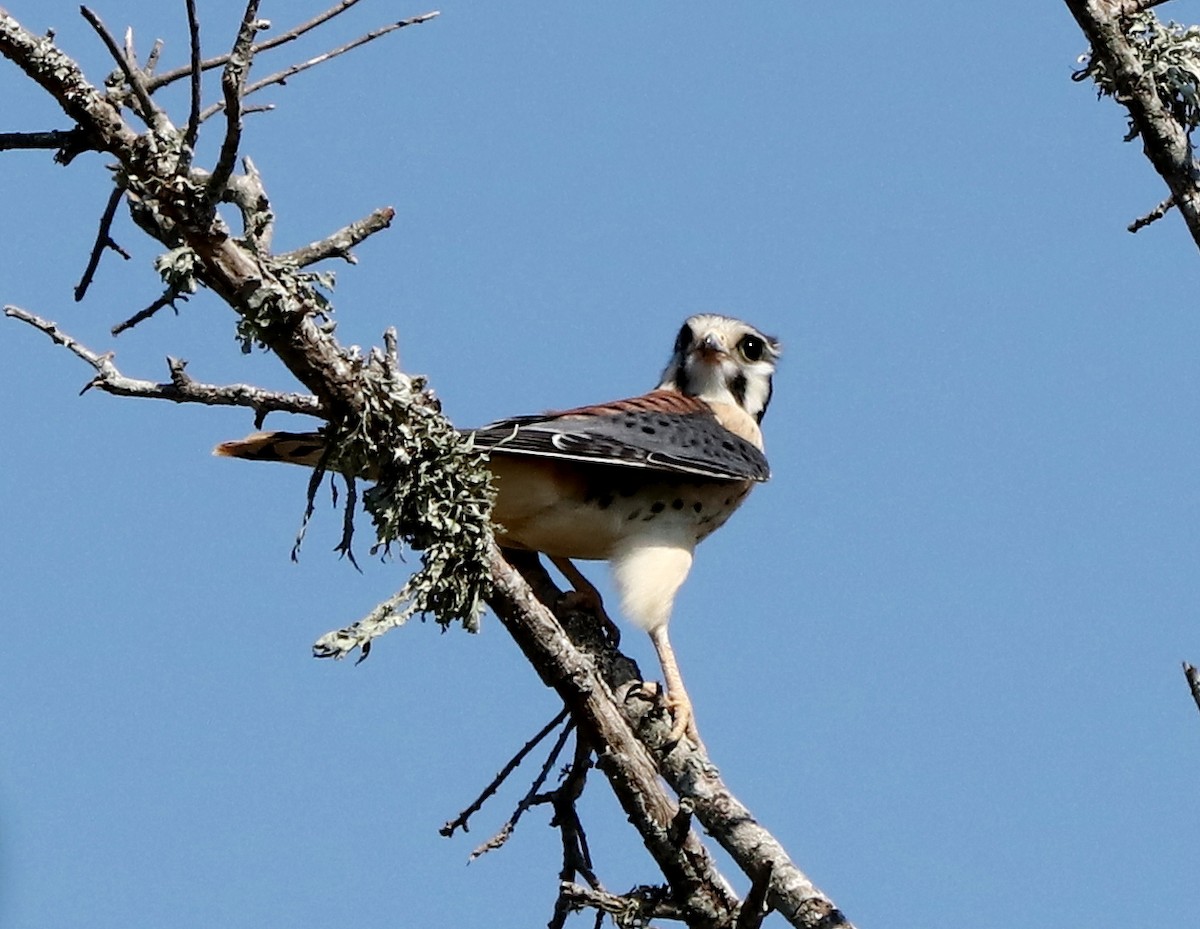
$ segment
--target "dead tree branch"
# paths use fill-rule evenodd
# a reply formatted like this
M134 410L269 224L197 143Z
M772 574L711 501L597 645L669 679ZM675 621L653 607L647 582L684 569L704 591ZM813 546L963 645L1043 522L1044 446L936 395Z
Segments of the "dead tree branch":
M111 237L111 226L124 191L117 187L111 192L100 220L98 230L90 256L81 278L74 291L74 298L77 303L82 300L91 284L105 249L111 249L117 252L126 260L130 260L130 255L122 249Z
M1196 244L1200 248L1200 176L1195 165L1188 127L1183 124L1148 69L1129 33L1130 17L1156 4L1146 2L1120 3L1113 0L1066 0L1066 4L1090 43L1092 60L1076 77L1096 77L1103 93L1109 93L1127 109L1133 133L1142 137L1145 154L1168 186L1173 201L1183 218Z
M1194 666L1184 661L1183 666L1184 672L1193 698L1199 710L1200 708L1200 671Z
M352 265L358 261L350 250L370 236L390 226L396 211L388 206L376 210L366 217L346 226L323 239L279 256L280 260L301 268L331 258L341 258Z
M446 822L439 831L442 836L451 837L457 829L461 828L464 832L469 831L469 817L479 811L489 798L494 795L511 773L517 768L527 755L555 729L567 719L569 712L565 707L536 734L507 762L496 776L472 803L452 820Z
M278 35L255 44L254 49L255 56L292 41L311 31L355 5L360 0L344 0L315 17ZM175 69L154 77L147 82L148 89L153 92L166 85L188 76L194 69L190 66ZM200 64L200 71L208 71L224 65L230 57L226 54L202 60ZM410 19L406 23L417 24L429 21L440 15L436 10Z
M516 569L502 555L488 530L488 489L477 456L445 420L421 380L399 371L393 345L365 354L340 345L329 324L329 304L299 263L343 253L361 231L336 235L289 256L271 256L268 245L272 218L260 183L251 176L248 191L234 199L247 224L246 238L232 236L212 207L238 185L232 173L238 152L246 70L253 55L257 0L250 0L234 50L225 59L226 133L212 174L188 168L182 133L139 132L127 123L116 101L89 84L74 61L0 9L0 52L46 90L95 147L112 155L138 225L168 248L158 265L168 286L182 293L206 286L235 311L243 343L266 346L312 392L312 396L198 384L185 375L183 362L170 361L171 382L159 384L125 378L111 360L70 338L51 322L10 306L5 313L32 325L91 365L96 374L89 386L123 395L304 413L325 418L328 446L342 457L329 467L378 479L363 497L383 545L400 538L422 553L420 600L380 622L400 623L416 609L446 621L458 617L471 628L481 592L540 676L561 697L582 740L597 750L597 763L669 887L660 906L697 929L729 929L744 908L681 808L690 806L695 817L755 882L770 868L766 900L793 925L809 929L850 927L839 911L790 860L779 844L730 793L705 753L685 742L668 745L670 726L662 701L644 695L636 666L606 639L598 623L568 606L535 556L512 554ZM563 735L523 804L555 801L540 786L566 740ZM327 644L330 656L369 646L370 638L350 634ZM119 49L131 87L155 87ZM586 770L577 751L578 770L557 799L568 805ZM457 507L452 516L420 522L432 502ZM591 873L581 833L574 871ZM461 580L482 570L491 587ZM380 225L387 211L380 211L363 229ZM543 604L562 604L558 617ZM451 540L446 525L461 527Z
M186 362L178 359L167 359L171 377L170 382L160 383L126 377L117 369L111 354L98 353L74 339L54 323L14 306L5 306L4 311L6 316L26 323L41 331L57 344L66 348L93 368L96 374L81 392L94 388L118 396L168 400L178 403L195 403L218 406L237 406L252 409L261 417L270 412L286 412L322 416L323 410L317 398L303 394L274 392L243 384L218 386L195 381L185 373Z

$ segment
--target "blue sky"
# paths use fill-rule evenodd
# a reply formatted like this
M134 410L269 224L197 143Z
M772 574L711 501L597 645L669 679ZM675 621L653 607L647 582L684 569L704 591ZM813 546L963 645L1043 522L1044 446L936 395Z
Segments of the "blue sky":
M697 310L736 314L781 337L786 350L765 430L774 479L702 548L671 628L707 743L729 784L860 926L1127 925L1130 900L1145 924L1182 925L1198 911L1200 723L1179 666L1200 659L1199 257L1176 216L1131 237L1124 228L1165 193L1114 105L1068 79L1084 43L1063 3L473 5L451 0L439 17L264 93L279 109L253 118L246 140L279 213L278 249L304 244L383 204L397 207L393 228L360 248L358 267L337 266L339 334L366 346L397 325L406 368L428 375L456 424L630 395L653 386L681 319ZM6 927L541 925L551 914L558 850L541 809L528 815L506 848L467 866L468 853L501 825L535 771L523 771L461 838L436 833L557 708L494 619L476 636L420 624L389 634L361 667L311 660L311 641L362 614L404 583L406 564L337 561L338 512L320 509L298 566L288 560L307 480L301 471L210 458L213 444L252 430L247 413L77 394L89 371L36 333L10 321L0 327L0 430L6 438L0 571L7 658L0 685L0 923ZM276 361L236 350L230 311L205 295L114 340L107 329L158 296L154 245L122 218L114 233L134 259L107 257L86 303L70 301L107 194L103 157L88 156L64 171L42 153L3 154L0 299L55 319L137 377L165 377L164 355L184 356L199 380L292 386ZM600 878L619 892L656 874L599 779L583 804ZM10 12L39 31L51 26L97 82L112 68L72 2L11 0ZM96 7L115 32L133 22L142 52L163 35L170 66L185 60L182 4L142 1ZM364 2L320 39L262 60L259 75L421 8ZM2 130L66 127L36 89L1 66ZM228 46L241 5L200 1L206 50ZM322 5L264 4L262 14L284 28ZM625 641L646 670L655 667L650 643L632 629ZM1197 22L1200 4L1172 3L1166 12Z

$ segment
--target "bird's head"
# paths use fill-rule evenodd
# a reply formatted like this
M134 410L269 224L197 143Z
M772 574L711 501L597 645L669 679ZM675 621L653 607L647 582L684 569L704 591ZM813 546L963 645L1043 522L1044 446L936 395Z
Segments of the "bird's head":
M739 320L717 314L698 314L687 319L678 333L672 356L662 376L659 389L675 390L708 402L721 402L738 405L760 423L772 396L772 377L781 348L778 340Z

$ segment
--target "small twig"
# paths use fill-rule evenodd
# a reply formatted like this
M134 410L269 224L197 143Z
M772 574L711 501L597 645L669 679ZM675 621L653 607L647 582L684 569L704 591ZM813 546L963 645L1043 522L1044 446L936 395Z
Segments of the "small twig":
M114 395L168 400L178 403L197 403L216 406L234 406L252 408L260 415L270 412L288 412L319 416L325 415L320 402L315 396L292 393L280 393L242 384L219 386L196 382L184 373L185 362L170 359L171 379L170 383L159 383L125 377L117 368L110 353L100 354L83 345L64 332L53 322L39 317L15 306L5 306L5 316L20 320L43 332L57 344L64 347L93 367L97 374L83 389L82 393L93 387Z
M178 308L174 306L175 299L187 300L189 296L172 288L168 288L163 294L149 305L124 321L112 327L111 333L114 337L148 319L154 315L161 309L169 305L178 315Z
M222 75L222 88L226 118L226 133L207 188L210 201L214 202L219 199L233 171L241 141L242 123L241 102L244 95L245 83L253 58L253 38L265 24L257 19L259 0L248 0L238 34Z
M118 65L139 104L139 113L148 126L156 130L168 129L170 125L165 113L152 100L143 74L134 67L135 63L124 54L97 14L86 6L81 6L80 11L82 15L97 33Z
M1194 666L1184 661L1183 669L1191 691L1193 698L1197 705L1200 710L1200 671Z
M147 57L147 61L143 70L148 79L151 76L159 61L163 47L163 41L161 38L156 40L150 52Z
M351 252L352 248L373 234L390 226L395 214L394 208L389 207L377 209L367 216L348 225L323 239L278 256L279 260L301 268L329 258L341 258L351 264L355 264L357 260Z
M465 832L469 831L468 823L470 816L479 811L487 800L494 795L501 785L531 751L545 739L547 735L567 718L569 710L565 707L521 748L500 771L475 800L454 819L445 823L439 830L439 834L450 838L459 827Z
M294 64L250 84L246 87L242 96L247 97L266 87L277 84L285 84L287 80L295 75L339 56L358 47L399 29L427 21L439 14L431 13L403 20L380 27L350 42L308 60ZM217 112L228 105L228 98L227 101L215 103L203 111L200 118L202 122L212 117Z
M773 864L768 859L760 872L754 879L739 912L735 925L735 929L760 929L763 921L770 911L766 904L766 899L773 871Z
M255 45L253 52L257 55L296 39L356 4L360 0L344 0L314 18L280 34ZM191 67L180 67L153 78L147 85L152 92L165 85L171 83L189 75ZM222 66L228 61L229 55L224 54L201 61L200 68L203 72ZM439 13L435 11L416 18L420 22L435 18Z
M671 822L669 834L670 841L677 847L682 848L687 840L691 827L694 804L688 797L680 800L678 808Z
M93 279L105 248L111 248L128 261L131 257L119 247L111 237L111 226L117 209L124 192L120 187L115 187L111 193L100 220L98 230L89 259L82 276L74 291L74 298L77 303L82 300Z
M587 775L592 766L593 745L582 732L577 732L574 756L564 781L556 791L554 803L556 811L555 823L564 835L564 867L560 877L565 880L573 879L575 873L582 874L592 888L600 889L600 884L594 872L594 866L587 837L575 805L582 795L586 785Z
M538 775L532 783L530 788L518 804L513 814L497 834L471 853L469 860L473 860L504 845L511 835L524 812L537 803L546 802L547 798L541 796L539 792L575 726L573 720L568 720L549 754Z
M186 9L189 31L190 63L190 103L189 116L183 142L185 148L189 154L194 151L199 132L201 100L201 52L199 24L196 9L195 0L186 0Z
M1156 221L1164 217L1169 210L1175 206L1175 199L1174 195L1170 195L1148 213L1132 222L1127 228L1130 233L1134 233Z

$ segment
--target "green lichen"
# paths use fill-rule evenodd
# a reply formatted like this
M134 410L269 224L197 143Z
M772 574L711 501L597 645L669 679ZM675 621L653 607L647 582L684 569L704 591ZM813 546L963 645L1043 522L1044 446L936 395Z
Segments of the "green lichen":
M366 476L375 482L362 496L363 507L372 520L377 538L371 553L390 553L398 545L420 552L421 567L395 596L349 627L326 634L313 646L317 657L343 657L357 647L366 655L374 638L418 615L429 615L445 627L459 621L468 631L476 631L490 585L489 551L491 536L489 516L494 495L483 458L441 414L438 403L421 378L411 378L399 371L393 356L374 350L360 365L359 378L362 385L362 414L352 423L330 425L325 432L333 448L330 466L347 474Z

